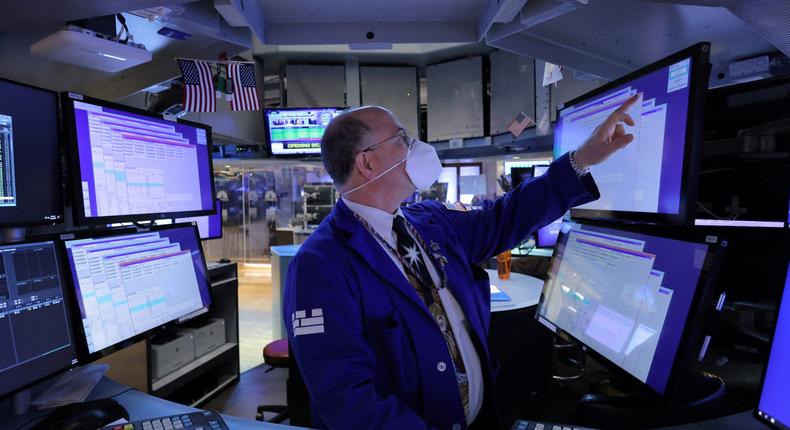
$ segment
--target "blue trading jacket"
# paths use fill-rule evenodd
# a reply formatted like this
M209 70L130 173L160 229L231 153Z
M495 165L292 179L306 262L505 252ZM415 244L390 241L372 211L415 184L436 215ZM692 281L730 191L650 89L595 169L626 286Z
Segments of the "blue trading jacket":
M335 429L436 429L459 430L467 427L452 365L438 365L452 362L446 344L432 316L414 289L379 244L341 200L330 214L298 251L288 269L284 302L284 316L291 346L309 392L314 426ZM566 155L553 162L547 174L520 185L508 194L468 211L453 210L438 202L428 201L402 208L404 215L431 248L433 264L440 264L438 254L444 256L449 287L467 317L480 359L484 378L484 407L477 419L493 423L493 383L497 365L487 346L490 312L490 292L488 274L474 264L513 247L534 231L562 216L570 208L596 199L600 196L591 175L578 179Z

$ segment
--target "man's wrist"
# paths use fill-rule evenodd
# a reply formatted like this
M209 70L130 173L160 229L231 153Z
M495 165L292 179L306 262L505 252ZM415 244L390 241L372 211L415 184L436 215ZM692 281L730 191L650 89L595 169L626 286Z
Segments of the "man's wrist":
M569 160L572 167L576 174L580 178L588 174L590 169L585 165L578 162L576 155L576 150L569 152Z

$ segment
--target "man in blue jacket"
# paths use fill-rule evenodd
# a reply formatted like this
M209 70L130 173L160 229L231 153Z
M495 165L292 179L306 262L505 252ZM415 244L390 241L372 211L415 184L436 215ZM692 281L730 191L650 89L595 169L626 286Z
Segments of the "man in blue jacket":
M588 169L632 141L621 123L634 124L625 111L637 98L632 98L614 112L579 149L554 161L545 175L520 185L504 196L474 208L429 201L400 208L400 204L417 189L426 189L437 179L442 166L432 146L409 137L393 113L379 107L365 107L343 113L330 123L321 141L323 162L342 198L295 256L287 272L284 311L290 344L310 395L314 426L335 429L437 429L494 428L498 427L493 401L493 383L496 365L487 345L490 311L489 276L475 264L510 249L534 231L562 216L570 208L600 197Z

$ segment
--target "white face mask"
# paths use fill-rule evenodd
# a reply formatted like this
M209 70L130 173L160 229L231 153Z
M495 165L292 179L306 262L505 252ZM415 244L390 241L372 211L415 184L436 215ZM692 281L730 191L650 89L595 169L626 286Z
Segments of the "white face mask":
M340 195L345 196L362 188L385 175L393 170L401 164L406 162L406 173L417 190L424 190L429 188L436 180L439 176L442 170L442 166L434 147L428 144L418 140L414 140L406 156L395 164L365 183L344 192Z

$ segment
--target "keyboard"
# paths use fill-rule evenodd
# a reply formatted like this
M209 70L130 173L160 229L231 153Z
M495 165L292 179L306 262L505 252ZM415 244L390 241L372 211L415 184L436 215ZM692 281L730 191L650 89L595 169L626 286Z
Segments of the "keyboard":
M511 430L594 430L589 428L569 425L555 424L538 422L519 420L517 420L512 427Z
M104 427L100 430L228 430L228 428L219 414L209 411L202 411L176 415L136 421L124 424L112 425Z

